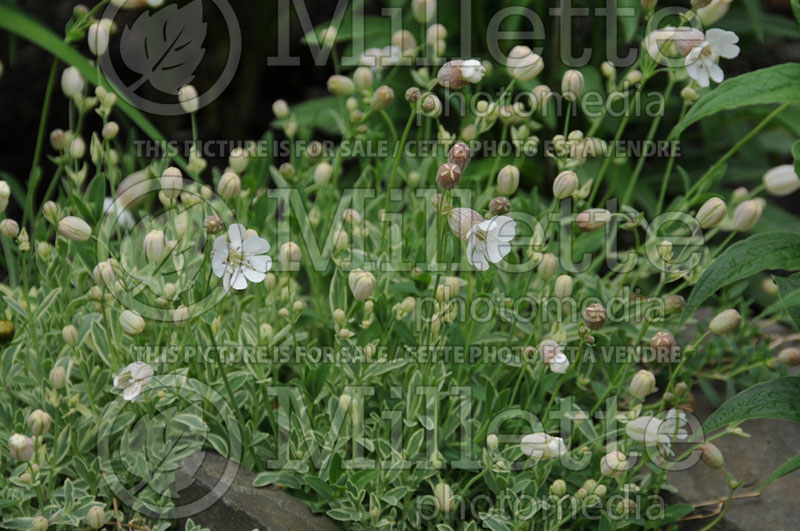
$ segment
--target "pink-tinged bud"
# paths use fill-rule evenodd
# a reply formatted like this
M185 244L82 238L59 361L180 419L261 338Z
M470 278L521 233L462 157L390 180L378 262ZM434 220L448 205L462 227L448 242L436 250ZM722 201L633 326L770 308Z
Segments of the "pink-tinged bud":
M446 190L450 190L457 186L461 179L462 172L460 168L457 164L448 162L441 165L437 173L436 179L437 185Z
M457 142L449 149L448 162L456 164L462 172L466 169L471 159L472 154L470 148L463 142Z
M73 241L84 241L88 240L92 232L91 227L83 219L73 216L67 216L59 221L58 226L59 233L66 238Z
M577 175L575 172L568 170L560 173L555 179L553 185L553 194L556 199L561 200L568 198L574 193L578 186L579 182Z
M496 215L502 215L507 213L511 210L511 206L510 201L506 198L501 196L493 198L489 203L489 210L491 214Z
M702 229L706 229L714 227L720 223L727 216L727 208L726 204L722 199L714 197L706 201L698 211L696 215L696 218Z
M666 331L660 331L652 336L650 346L659 353L666 352L664 353L669 353L676 344L675 340L672 334Z
M224 230L224 222L220 216L214 215L208 215L204 220L204 228L210 235L214 235L219 234Z
M568 70L564 75L562 79L562 94L565 99L569 101L574 101L578 99L583 91L585 82L584 81L584 77L582 73L576 70Z
M462 77L462 72L461 67L463 64L463 60L455 60L444 63L437 74L437 81L442 87L453 89L460 89L467 85L468 81Z
M645 370L641 370L636 373L632 379L629 387L629 391L632 396L639 399L643 399L644 398L655 390L656 382L653 372Z
M583 312L583 316L586 326L592 330L599 330L605 325L607 318L607 311L600 303L594 303L587 306Z
M542 58L528 47L519 45L514 47L509 53L507 61L507 67L511 77L523 82L531 80L540 74L544 67L544 63Z
M702 453L701 458L704 463L711 468L716 469L722 468L724 465L724 456L718 447L709 442L703 444L700 448Z
M628 464L627 457L622 453L618 451L614 451L607 454L602 458L600 464L601 474L606 477L615 478L621 477L625 473L628 468Z
M685 27L677 28L673 31L672 42L675 50L683 57L687 56L692 49L702 45L705 39L703 32L695 28Z
M772 195L780 197L789 195L800 189L800 179L796 173L793 165L788 164L776 167L765 173L763 177L763 182L768 193Z
M386 85L381 85L376 90L371 100L371 105L374 110L382 110L388 108L394 100L394 92L392 88Z
M763 212L763 204L755 199L743 201L735 210L733 217L733 229L738 232L744 232L749 230L757 225Z
M468 233L472 226L481 222L484 221L481 215L477 212L468 208L453 208L448 213L448 223L451 230L459 239L466 241Z
M354 93L355 89L355 85L353 81L346 76L340 75L333 75L328 79L327 84L328 91L332 94L339 96L348 96Z
M741 316L737 310L733 309L728 309L715 316L709 324L709 329L713 334L720 335L733 331L741 324Z
M25 462L30 460L34 452L34 444L31 438L21 434L12 434L8 441L11 457L19 461Z
M800 365L800 349L792 347L783 349L778 356L778 360L782 363L790 367L794 367Z
M496 190L500 195L507 196L513 195L519 186L520 172L518 168L512 165L506 165L498 172Z
M417 87L411 87L406 90L405 95L405 99L410 103L414 103L418 102L423 92Z
M600 208L592 208L579 213L576 218L576 222L580 230L584 232L593 232L601 229L607 225L611 219L611 215L608 210Z

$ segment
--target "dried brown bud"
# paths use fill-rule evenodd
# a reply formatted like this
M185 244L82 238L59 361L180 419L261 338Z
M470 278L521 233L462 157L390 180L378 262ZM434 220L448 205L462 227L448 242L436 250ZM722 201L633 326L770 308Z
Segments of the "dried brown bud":
M587 327L593 330L598 330L602 328L606 322L607 318L607 311L600 303L593 303L586 307L583 313L584 320Z
M489 211L494 215L500 215L508 213L511 209L510 201L505 197L494 197L489 203Z
M421 90L417 87L409 87L405 93L405 98L407 102L413 103L417 102L421 96Z
M443 164L438 170L436 180L437 184L442 188L446 190L451 190L460 182L462 173L461 169L457 164L448 162Z
M472 154L470 148L463 142L456 142L451 148L449 152L448 161L457 165L463 173L471 159Z

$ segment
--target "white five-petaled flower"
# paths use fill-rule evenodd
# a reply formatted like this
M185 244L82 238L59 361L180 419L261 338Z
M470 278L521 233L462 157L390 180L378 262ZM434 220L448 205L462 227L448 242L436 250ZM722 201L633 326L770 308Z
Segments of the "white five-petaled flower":
M647 446L660 446L666 451L668 455L672 455L671 444L672 440L685 440L688 436L688 431L682 428L687 424L686 414L675 409L670 409L663 420L653 416L642 416L629 422L626 426L626 433L630 438Z
M713 28L706 31L705 38L702 44L692 49L686 57L685 62L688 75L695 80L702 87L708 87L710 83L709 79L720 84L724 78L724 72L718 64L719 58L733 59L739 55L740 49L736 44L740 39L734 32Z
M113 385L117 388L123 389L123 395L124 399L132 402L137 400L144 387L149 383L153 376L154 372L151 366L143 362L134 362L123 369L119 374L114 377Z
M460 66L462 78L471 83L479 83L487 71L479 60L475 59L470 59L464 61Z
M245 227L240 224L234 224L229 227L226 235L222 235L215 240L211 254L212 268L215 275L223 279L223 287L228 292L232 286L234 290L244 290L248 282L259 282L263 281L272 264L271 258L266 254L271 247L265 238L254 236L245 239Z
M467 257L469 262L480 271L487 271L490 263L498 263L511 251L510 241L515 237L516 224L514 220L507 216L499 216L474 225L467 234Z

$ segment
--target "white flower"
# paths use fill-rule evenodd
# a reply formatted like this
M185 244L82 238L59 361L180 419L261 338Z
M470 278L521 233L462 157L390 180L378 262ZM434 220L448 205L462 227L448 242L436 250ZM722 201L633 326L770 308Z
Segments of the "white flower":
M109 197L104 198L103 209L104 213L109 216L116 213L117 217L117 221L122 228L127 229L132 229L135 223L135 220L131 212L123 207L118 199L116 201Z
M402 57L402 51L400 47L388 45L382 48L370 48L364 51L359 60L359 64L370 67L376 70L380 70L384 67L399 64Z
M553 437L543 432L538 432L526 435L522 438L520 446L522 453L537 460L547 458L557 458L567 453L567 448L562 438L558 437Z
M786 196L791 194L800 189L800 179L795 171L794 166L790 164L786 164L770 169L763 177L763 182L768 193L775 196Z
M486 72L486 70L479 60L475 59L470 59L464 61L460 66L462 79L472 83L477 83L481 81Z
M510 241L514 238L516 225L513 219L507 216L499 216L474 225L467 234L467 257L469 262L480 271L487 271L490 263L498 263L511 251Z
M710 85L709 78L717 83L721 83L724 78L724 73L717 63L720 58L733 59L739 55L740 49L736 44L740 38L733 32L712 28L705 33L705 41L699 46L692 49L686 57L685 62L688 75L697 81L702 88Z
M144 387L149 383L153 376L154 372L151 366L143 362L134 362L123 369L119 374L114 377L113 385L117 388L123 389L123 399L133 402L137 400Z
M248 282L259 282L263 281L272 264L271 258L265 254L269 251L270 246L266 239L256 236L245 238L246 228L240 224L234 224L229 227L227 234L219 237L215 240L211 254L212 268L215 275L223 279L224 290L229 291L232 286L236 290L242 290L246 288Z
M553 373L560 374L564 374L568 369L570 365L569 359L567 357L563 352L558 352L552 359L549 364L550 369Z
M687 422L685 413L672 409L667 412L663 420L653 416L643 416L629 422L626 426L626 434L635 441L643 443L646 446L654 446L658 445L664 448L669 455L672 455L671 444L672 440L685 440L688 436L688 432L682 428Z

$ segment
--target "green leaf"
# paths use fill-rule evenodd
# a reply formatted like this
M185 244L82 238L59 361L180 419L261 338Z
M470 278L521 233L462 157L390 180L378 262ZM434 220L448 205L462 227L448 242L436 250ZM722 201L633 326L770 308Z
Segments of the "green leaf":
M727 401L708 418L703 426L703 430L707 434L729 424L751 419L766 418L788 420L800 423L800 376L789 376L757 384L743 391Z
M757 492L761 492L766 486L775 480L799 469L800 469L800 454L798 454L776 469L764 482L757 490Z
M794 164L795 172L800 177L800 139L793 144L792 149L792 155L794 160ZM800 0L796 1L800 2Z
M791 4L793 13L798 25L798 31L800 31L800 0L791 0Z
M764 24L763 11L758 0L745 0L745 5L753 28L759 40L763 42L765 33L764 28Z
M752 105L782 103L800 103L800 92L796 89L800 81L800 63L786 63L777 66L761 69L726 80L716 88L702 96L691 108L684 118L672 130L669 138L676 138L690 125L706 117L722 111Z
M796 304L791 304L792 299L789 298L800 290L800 273L785 277L781 277L773 276L773 280L777 283L780 298L783 303L789 302L789 306L787 310L790 316L794 322L796 327L800 330L800 305Z
M795 270L800 264L800 236L794 233L776 232L755 235L733 245L715 260L703 273L694 287L681 317L681 324L685 323L688 317L692 316L702 303L721 288L732 283L768 269L784 269Z

